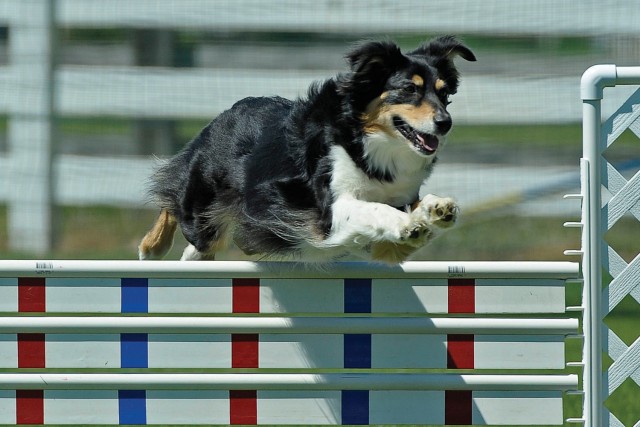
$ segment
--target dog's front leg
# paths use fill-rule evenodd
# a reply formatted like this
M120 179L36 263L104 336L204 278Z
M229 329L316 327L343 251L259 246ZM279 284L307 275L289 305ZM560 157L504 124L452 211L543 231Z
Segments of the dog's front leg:
M374 242L371 246L371 259L393 264L403 262L420 247L426 244L436 236L439 230L451 227L456 221L459 209L456 203L451 198L443 198L429 194L423 198L420 202L413 206L410 214L412 227L416 236L414 239L399 244L391 242Z
M412 238L411 221L410 214L381 203L368 202L348 197L341 197L336 200L332 207L332 224L330 236L325 241L326 245L362 248L369 247L372 242L385 241L400 243Z
M367 202L351 198L343 198L336 201L333 206L333 219L331 235L325 242L330 245L338 245L355 248L366 251L371 259L391 263L397 263L405 260L417 249L425 244L434 237L439 228L448 228L455 222L458 212L458 206L450 199L431 195L427 195L409 214L384 204Z

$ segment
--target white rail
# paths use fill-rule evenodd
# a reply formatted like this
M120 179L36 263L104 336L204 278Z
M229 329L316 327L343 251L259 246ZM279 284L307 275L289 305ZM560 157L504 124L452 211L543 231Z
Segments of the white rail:
M636 34L640 15L635 1L609 0L604 8L598 0L585 0L570 7L559 7L555 0L541 0L515 8L510 0L495 0L479 3L473 0L454 0L447 2L447 7L416 0L397 2L373 2L366 0L339 2L328 0L305 2L298 0L272 1L253 0L240 2L233 0L217 1L215 7L209 7L201 0L182 0L177 3L165 0L112 0L106 2L99 0L60 0L59 19L63 24L101 27L119 25L134 27L208 29L214 27L226 30L281 30L325 33L331 31L356 32L370 32L372 27L378 32L423 32L427 29L432 32L499 33L517 35L539 34L541 30L554 35L594 35L615 32ZM291 19L291 11L295 11L295 19Z
M366 277L370 278L419 277L448 278L452 277L497 278L501 277L516 278L534 277L539 278L577 278L579 273L579 264L570 262L546 262L528 261L489 262L475 261L434 262L412 262L392 267L359 262L339 263L317 266L285 262L260 262L238 261L214 262L148 261L143 262L127 260L109 261L41 260L20 260L4 261L0 260L0 276L84 277L89 274L93 277L120 277L205 278L214 276L221 278L245 278L249 277L276 278L291 275L300 278L325 278L330 277L353 278Z
M487 375L443 374L359 374L355 373L341 374L205 374L65 374L38 374L0 374L0 389L112 389L175 389L198 390L204 389L215 390L440 390L444 389L451 390L567 390L577 387L578 377L574 375Z
M508 334L541 335L555 334L562 335L577 333L579 324L577 319L451 318L401 318L343 317L339 318L317 317L130 317L24 317L0 317L0 333L40 333L57 334L78 333L82 334L115 333L197 334L212 333L235 334L249 333L272 334Z

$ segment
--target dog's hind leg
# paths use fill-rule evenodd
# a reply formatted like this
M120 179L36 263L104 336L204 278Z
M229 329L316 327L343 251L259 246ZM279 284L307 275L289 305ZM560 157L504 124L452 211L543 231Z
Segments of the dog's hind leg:
M152 228L143 238L138 248L139 260L145 260L162 259L169 251L173 244L173 239L177 226L177 222L174 216L168 210L163 209Z
M198 237L192 240L187 239L191 242L184 250L180 261L211 261L215 259L215 254L226 249L232 241L232 231L233 227L227 216L221 214L219 215L209 215L209 219L204 222L208 225L207 229L199 234L190 234L191 237ZM213 218L217 219L215 222Z
M189 244L184 250L180 261L207 261L205 260L213 261L215 258L215 252L205 253L201 252L196 249L193 245Z

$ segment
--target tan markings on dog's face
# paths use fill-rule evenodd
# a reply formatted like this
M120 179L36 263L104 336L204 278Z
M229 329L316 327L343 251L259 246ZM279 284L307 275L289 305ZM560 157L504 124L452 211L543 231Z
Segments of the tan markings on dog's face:
M388 97L388 92L383 92L381 95L369 103L365 112L361 117L363 124L363 129L365 133L369 134L381 132L392 134L393 129L389 122L383 119L383 111L387 108L383 105L383 101Z
M420 76L416 74L417 75L413 75L411 79L414 84L419 87L423 87L424 85L424 79Z
M389 105L387 109L387 113L389 117L398 116L411 125L417 127L426 120L434 117L436 112L433 106L428 103L424 102L417 106L407 104Z
M437 79L435 83L435 90L438 91L439 91L446 87L446 82L440 79Z
M421 123L435 116L435 109L429 104L424 102L417 106L409 104L397 104L393 105L383 104L380 97L370 103L362 117L364 130L367 134L382 132L393 135L395 131L393 123L393 117L397 116L409 124L415 127L420 127Z

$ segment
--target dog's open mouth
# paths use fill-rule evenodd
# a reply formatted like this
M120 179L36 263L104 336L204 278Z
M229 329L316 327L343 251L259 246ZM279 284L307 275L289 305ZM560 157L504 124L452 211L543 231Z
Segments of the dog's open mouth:
M412 127L400 118L396 116L393 118L393 122L396 129L422 153L428 155L434 154L439 145L439 140L437 136L421 132Z

